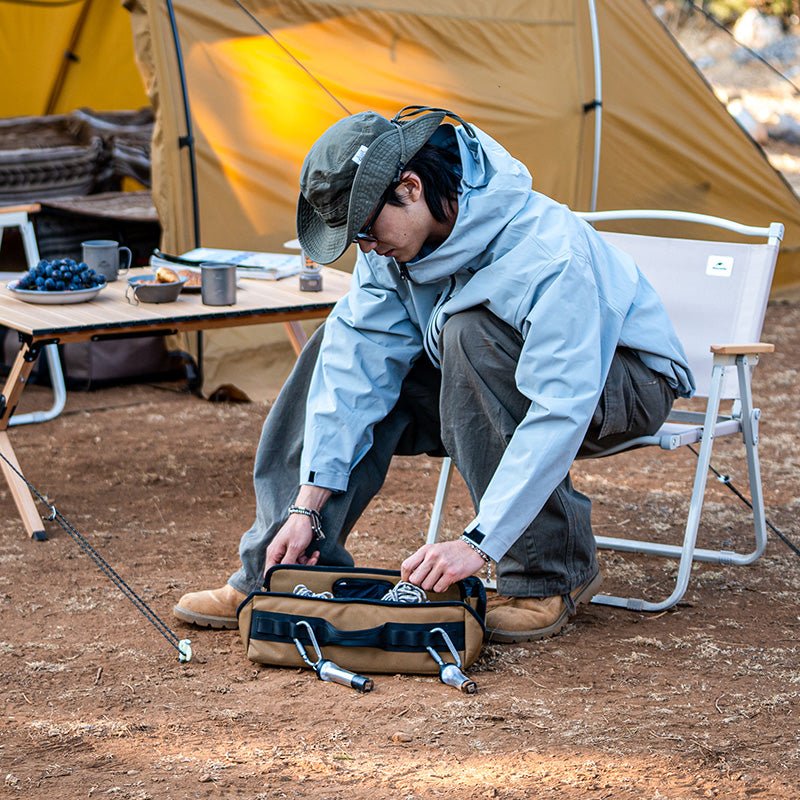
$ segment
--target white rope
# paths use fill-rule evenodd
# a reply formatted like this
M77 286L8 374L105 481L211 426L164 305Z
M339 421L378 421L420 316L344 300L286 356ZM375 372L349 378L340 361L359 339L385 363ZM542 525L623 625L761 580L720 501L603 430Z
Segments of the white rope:
M425 591L420 587L409 582L405 581L401 581L390 590L381 598L383 601L399 603L423 603L428 601Z
M325 591L318 593L316 593L311 590L304 584L299 584L293 589L293 594L305 597L313 597L323 599L333 599L334 595L329 591Z
M425 591L420 587L406 581L400 581L380 599L385 602L402 603L424 603L428 601ZM297 584L293 590L294 595L305 597L310 597L322 599L334 599L334 595L329 591L325 591L316 593L303 584Z

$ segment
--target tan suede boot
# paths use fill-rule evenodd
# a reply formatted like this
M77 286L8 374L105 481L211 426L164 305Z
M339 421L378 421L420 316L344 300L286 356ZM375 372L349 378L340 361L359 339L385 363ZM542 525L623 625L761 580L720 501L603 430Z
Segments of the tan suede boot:
M239 605L247 596L227 584L219 589L194 592L183 595L173 610L173 614L180 620L200 626L218 629L236 629L238 625L236 612Z
M555 596L542 598L508 597L498 596L489 601L486 622L485 641L489 643L512 643L532 641L555 635L564 627L570 615L568 607L561 596ZM602 577L599 572L594 577L570 593L573 603L577 605L582 602L588 602L598 591L602 582Z

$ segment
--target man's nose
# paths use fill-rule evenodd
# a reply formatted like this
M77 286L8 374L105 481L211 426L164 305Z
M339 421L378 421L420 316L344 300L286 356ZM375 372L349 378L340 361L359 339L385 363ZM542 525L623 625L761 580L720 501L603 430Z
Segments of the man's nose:
M368 240L360 239L356 242L362 253L368 253L372 251L377 248L377 241L373 240Z

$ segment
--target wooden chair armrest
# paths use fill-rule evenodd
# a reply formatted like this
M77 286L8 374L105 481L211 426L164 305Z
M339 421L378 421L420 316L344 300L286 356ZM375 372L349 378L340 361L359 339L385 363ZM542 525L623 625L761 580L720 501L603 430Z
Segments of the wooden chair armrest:
M39 203L30 203L28 204L23 204L12 206L4 206L0 205L0 214L25 212L30 213L37 213L42 209Z
M715 354L738 355L753 354L770 353L774 352L775 348L774 344L764 343L746 343L742 344L722 344L710 346L710 351Z

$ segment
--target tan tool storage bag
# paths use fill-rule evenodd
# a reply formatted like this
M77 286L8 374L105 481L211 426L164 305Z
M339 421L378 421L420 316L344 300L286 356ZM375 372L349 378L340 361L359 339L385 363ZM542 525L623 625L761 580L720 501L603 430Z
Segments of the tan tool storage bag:
M482 582L474 576L458 582L443 593L427 592L428 602L398 603L380 599L399 582L400 574L396 571L360 568L278 565L267 572L263 590L251 593L238 609L239 629L249 660L265 664L292 667L309 666L301 657L295 639L314 654L309 625L324 657L349 670L371 673L435 674L440 672L440 664L427 648L432 647L444 661L453 661L453 646L463 667L471 665L479 654L483 640L486 597ZM305 585L312 593L331 592L333 597L328 599L293 594L297 585Z

